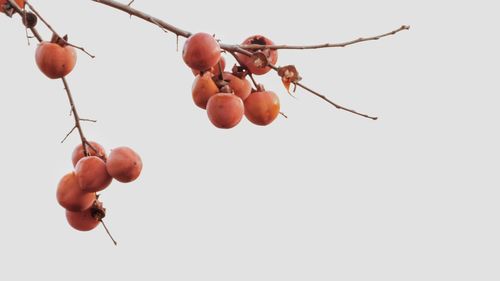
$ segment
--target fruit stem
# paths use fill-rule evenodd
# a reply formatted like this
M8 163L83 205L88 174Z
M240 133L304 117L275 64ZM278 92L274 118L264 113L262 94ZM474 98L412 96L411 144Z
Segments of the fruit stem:
M101 218L100 222L103 226L106 232L114 244L116 246L117 246L117 242L116 241L111 234L109 230L103 220Z
M221 60L219 60L218 64L219 74L219 78L220 80L224 80L223 71Z

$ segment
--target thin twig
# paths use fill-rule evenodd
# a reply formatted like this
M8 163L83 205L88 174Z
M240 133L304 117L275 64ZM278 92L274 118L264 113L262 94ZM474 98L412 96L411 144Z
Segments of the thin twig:
M77 128L78 127L74 126L73 127L67 134L61 142L62 143L64 143L68 138Z
M61 78L61 79L64 85L64 88L67 94L68 100L70 104L70 106L72 110L75 123L75 127L76 127L79 133L82 145L83 151L85 156L89 155L87 148L88 144L88 142L85 137L83 130L80 123L80 118L73 99L71 91L65 77Z
M241 48L248 50L271 49L277 49L300 50L316 49L325 48L340 48L360 43L368 41L374 41L389 36L394 35L402 31L409 30L411 26L404 25L399 28L390 32L375 36L369 37L361 37L357 39L341 43L330 43L314 45L264 45L254 44L244 45L240 45Z
M281 114L284 118L288 119L288 117L285 113L281 112L280 111L280 116Z
M97 123L97 120L89 119L85 118L81 118L80 121L85 122Z
M377 117L373 117L356 111L345 107L338 104L332 101L325 96L319 93L300 83L296 83L294 84L309 92L319 97L337 108L337 109L346 111L360 116L374 120L376 120L379 118Z
M53 27L45 20L31 4L27 1L26 0L26 4L35 15L44 23L47 28L61 40L66 44L80 50L92 58L95 58L95 56L90 53L84 49L85 48L73 44L67 41L57 33Z
M116 241L111 234L109 230L104 222L104 221L102 218L100 221L104 228L106 232L114 244L116 246L117 246L117 242Z

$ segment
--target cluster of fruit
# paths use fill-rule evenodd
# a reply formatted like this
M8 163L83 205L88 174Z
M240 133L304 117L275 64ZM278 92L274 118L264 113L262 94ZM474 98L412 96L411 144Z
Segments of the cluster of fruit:
M131 182L138 178L142 169L142 161L139 155L134 151L127 147L121 147L112 149L108 157L103 146L95 142L90 142L86 145L87 153L87 157L82 144L78 145L74 150L72 156L72 162L75 170L65 175L59 182L56 195L58 203L66 210L66 217L69 224L74 228L81 231L89 231L95 228L101 222L105 215L105 210L102 204L98 199L97 193L107 188L111 183L113 179L125 183Z
M218 42L212 35L205 33L196 33L189 37L185 43L183 50L183 60L196 76L192 88L192 96L195 104L199 107L206 110L209 119L215 127L226 129L232 128L239 124L244 115L251 122L257 125L264 126L271 124L280 113L280 104L278 96L273 91L266 91L262 85L256 85L256 89L252 89L251 82L245 78L249 75L264 75L272 69L267 64L276 64L278 56L277 51L266 48L254 50L252 57L236 52L235 57L240 65L235 65L230 73L225 71L226 60L222 56L222 51ZM273 45L272 41L260 35L255 35L245 40L242 45Z

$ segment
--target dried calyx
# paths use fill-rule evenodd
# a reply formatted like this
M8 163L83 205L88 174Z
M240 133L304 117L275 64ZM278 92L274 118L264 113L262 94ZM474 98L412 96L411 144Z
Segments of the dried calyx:
M38 21L38 19L36 15L34 13L30 12L25 12L22 16L22 21L24 26L28 28L32 28L35 27Z

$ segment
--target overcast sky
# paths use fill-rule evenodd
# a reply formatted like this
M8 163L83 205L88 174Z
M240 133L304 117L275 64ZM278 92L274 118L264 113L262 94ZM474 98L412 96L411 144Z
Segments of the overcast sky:
M0 114L2 155L2 190L0 246L0 280L8 280L208 280L364 280L499 280L500 244L498 159L500 155L498 129L499 113L498 56L498 9L494 1L287 1L175 1L138 0L132 5L187 30L213 33L225 43L238 43L251 34L264 34L281 44L307 44L343 41L383 33L408 23L413 29L393 37L341 49L280 52L279 65L296 64L305 83L344 105L381 117L375 122L342 112L301 90L295 99L288 96L274 73L258 79L281 97L282 111L289 115L262 129L244 121L235 129L226 131L213 128L205 114L192 103L190 90L193 78L176 49L176 37L150 24L91 1L35 1L31 2L57 30L96 55L94 60L79 52L76 68L68 77L81 116L98 120L98 124L85 124L86 135L109 149L124 145L134 148L143 157L144 167L140 180L127 185L114 182L101 196L108 210L107 221L120 246L114 247L101 227L89 233L80 233L67 226L63 209L56 203L55 192L59 179L72 169L70 155L79 138L74 134L62 145L60 141L73 125L61 80L48 80L34 65L35 40L29 47L19 18L0 17L1 64ZM39 26L44 38L50 38L50 32Z

